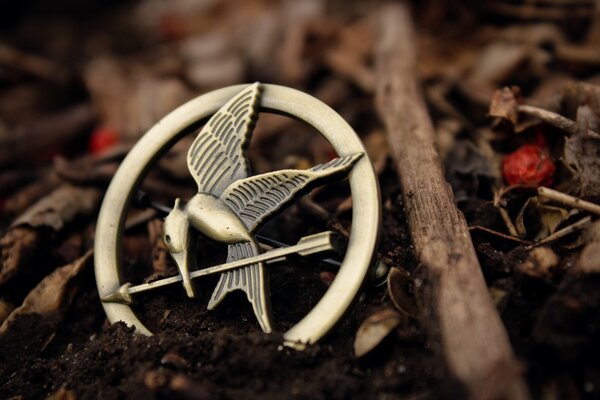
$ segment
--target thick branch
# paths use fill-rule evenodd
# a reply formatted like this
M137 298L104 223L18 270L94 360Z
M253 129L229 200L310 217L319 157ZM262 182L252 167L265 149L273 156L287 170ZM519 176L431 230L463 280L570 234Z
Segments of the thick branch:
M376 106L386 127L388 141L399 173L412 240L425 277L423 305L430 332L441 341L442 352L451 373L462 383L473 398L500 398L523 399L529 397L519 366L512 351L507 334L488 292L464 217L456 207L451 189L445 180L440 160L434 145L434 130L419 87L416 62L415 38L409 11L405 5L391 5L382 10L381 31L376 57L377 75Z

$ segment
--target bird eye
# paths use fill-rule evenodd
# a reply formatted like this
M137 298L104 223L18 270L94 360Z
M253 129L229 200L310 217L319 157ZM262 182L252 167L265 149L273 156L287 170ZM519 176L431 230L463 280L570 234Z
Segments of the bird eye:
M165 241L168 243L171 243L171 239L170 235L166 235L165 237Z

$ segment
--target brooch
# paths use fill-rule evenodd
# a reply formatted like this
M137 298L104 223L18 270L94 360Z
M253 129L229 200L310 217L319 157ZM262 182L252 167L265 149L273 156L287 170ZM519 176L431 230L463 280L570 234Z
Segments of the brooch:
M123 161L106 192L97 223L95 245L95 271L97 286L104 309L111 322L121 321L134 326L139 333L151 334L130 307L138 293L169 285L181 284L188 298L199 296L194 280L217 273L220 277L208 303L208 308L213 310L232 290L244 291L262 331L271 332L274 326L270 303L267 262L294 254L304 256L332 250L334 245L331 231L304 237L295 245L262 252L256 237L256 230L273 215L313 188L345 177L349 179L353 207L351 231L346 252L339 271L329 289L313 309L284 335L285 344L299 348L317 341L330 331L349 308L359 292L373 262L380 224L380 200L377 179L358 136L339 114L314 97L290 88L258 83L228 87L205 94L183 105L165 117L144 135ZM163 224L163 240L178 269L178 275L138 285L125 282L121 273L119 251L127 208L145 172L164 152L191 129L206 121L188 150L187 159L188 170L198 186L197 194L186 200L176 199ZM337 158L305 170L287 169L252 176L246 154L254 127L260 112L274 112L300 120L312 126L329 141L338 154ZM197 234L227 246L227 260L219 265L197 269Z

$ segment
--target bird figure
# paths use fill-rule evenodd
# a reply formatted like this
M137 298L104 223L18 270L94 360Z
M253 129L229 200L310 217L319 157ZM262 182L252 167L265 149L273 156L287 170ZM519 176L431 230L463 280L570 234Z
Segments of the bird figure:
M246 151L258 116L262 86L258 81L244 89L218 110L203 127L189 149L187 156L188 169L198 186L198 193L185 204L176 198L174 207L164 220L163 239L178 268L187 296L194 298L197 293L189 274L191 269L196 267L196 247L192 232L196 231L211 239L228 245L227 262L258 255L260 250L253 233L267 218L290 203L293 198L328 180L339 177L349 170L364 153L359 153L337 158L306 170L287 169L251 176ZM217 306L230 291L241 290L245 292L262 330L266 332L272 332L272 320L267 276L263 262L222 273L208 305L209 311Z

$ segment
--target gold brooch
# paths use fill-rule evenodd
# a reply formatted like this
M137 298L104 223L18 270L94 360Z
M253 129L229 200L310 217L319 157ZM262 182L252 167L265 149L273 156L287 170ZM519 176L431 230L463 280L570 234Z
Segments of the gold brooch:
M373 261L380 223L380 203L377 179L359 138L349 125L333 110L318 100L304 93L281 86L258 83L229 87L205 94L183 105L168 115L142 137L122 163L106 193L97 224L95 248L95 269L97 285L107 316L111 322L123 321L144 334L151 334L129 307L137 293L181 282L187 296L194 298L198 294L193 280L206 275L221 274L208 305L209 310L216 307L227 294L237 289L244 292L263 331L270 333L273 329L266 262L293 254L308 255L333 249L331 232L324 232L302 238L296 245L278 248L262 253L255 236L255 231L276 212L287 206L300 195L317 186L348 176L351 190L353 205L351 234L345 256L335 280L318 304L297 324L283 335L287 344L297 347L316 342L338 322L356 297ZM163 224L163 240L178 268L179 275L134 286L121 279L118 251L127 207L145 171L168 147L194 126L209 117L187 152L188 168L198 187L198 193L186 201L176 199ZM317 129L332 145L340 157L305 170L286 169L252 176L245 152L260 111L280 113L305 122ZM196 266L197 234L227 245L226 263L201 269Z

